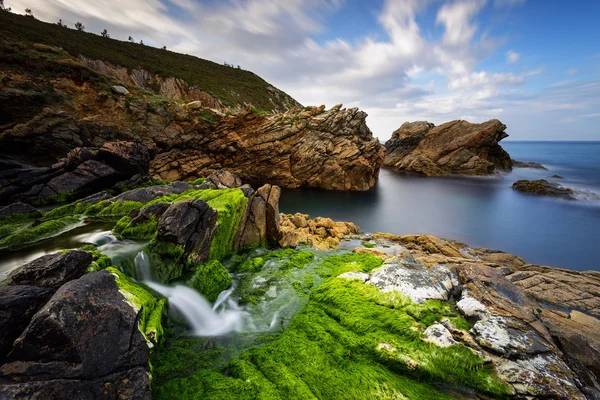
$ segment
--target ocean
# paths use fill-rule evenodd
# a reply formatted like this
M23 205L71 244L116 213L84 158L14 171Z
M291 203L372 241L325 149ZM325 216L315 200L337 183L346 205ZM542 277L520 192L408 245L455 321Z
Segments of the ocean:
M542 163L548 170L516 168L511 172L488 177L461 177L439 178L414 176L383 168L376 186L368 192L340 192L309 189L283 189L279 211L286 213L302 212L312 217L321 216L337 220L354 222L365 232L387 232L400 235L422 233L459 241L474 247L484 247L503 251L522 257L529 263L578 270L600 270L600 142L526 142L509 141L501 143L513 159ZM577 191L578 200L565 200L525 194L513 190L511 186L517 179L543 179L554 181ZM549 178L553 175L559 175L565 179Z

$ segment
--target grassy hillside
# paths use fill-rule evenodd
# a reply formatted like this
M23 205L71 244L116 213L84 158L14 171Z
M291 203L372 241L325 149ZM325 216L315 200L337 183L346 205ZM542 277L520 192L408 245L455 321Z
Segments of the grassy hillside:
M0 11L0 37L24 42L44 44L61 47L73 55L82 55L88 58L106 61L130 69L141 68L159 75L164 78L172 76L185 80L188 84L197 86L229 106L245 103L251 103L258 109L270 110L274 108L270 98L282 109L288 109L281 100L292 98L281 91L279 100L266 89L271 85L252 72L226 66L192 56L155 48L134 43L105 38L98 35L39 21L33 18Z

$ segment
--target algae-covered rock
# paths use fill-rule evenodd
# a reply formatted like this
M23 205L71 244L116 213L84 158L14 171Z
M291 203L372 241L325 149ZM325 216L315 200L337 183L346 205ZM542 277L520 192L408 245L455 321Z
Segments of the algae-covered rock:
M222 291L227 289L231 283L232 278L218 260L213 260L204 264L197 266L192 276L187 283L187 285L195 289L205 297L209 302L214 302Z
M32 285L40 287L45 287L57 289L64 284L74 279L81 277L87 270L93 259L92 255L84 251L73 250L60 254L60 253L43 256L27 264L22 266L11 272L8 278L9 284L14 285Z

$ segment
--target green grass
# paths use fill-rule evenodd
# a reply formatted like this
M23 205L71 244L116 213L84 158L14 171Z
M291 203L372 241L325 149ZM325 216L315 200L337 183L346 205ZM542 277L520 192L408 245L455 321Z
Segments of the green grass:
M380 265L382 261L369 254L343 254L329 257L319 263L318 270L322 276L331 276L311 291L309 301L281 334L273 334L261 345L254 346L224 364L228 357L227 348L215 343L205 351L198 349L199 343L188 339L175 341L153 356L153 398L158 399L323 399L448 399L457 397L475 397L474 392L493 398L505 398L510 392L510 387L497 379L494 372L472 351L461 344L443 348L423 341L422 330L441 318L458 318L453 303L434 301L416 304L397 292L385 293L361 281L334 277L340 271L370 271Z
M218 260L212 260L204 264L197 266L190 280L188 280L187 285L195 289L205 297L209 302L214 303L221 292L229 287L231 283L232 278Z
M141 313L139 321L139 329L149 343L154 345L160 342L164 333L162 325L162 319L166 312L166 307L167 303L166 299L157 297L141 286L137 284L116 268L110 267L106 269L116 276L115 277L117 284L129 303L133 305L137 311Z
M271 94L267 89L271 85L252 72L222 65L189 55L180 54L134 43L105 38L91 33L81 32L10 13L2 12L0 16L0 37L26 43L40 43L61 47L74 56L82 55L92 59L106 61L129 69L142 68L165 78L173 76L182 79L191 85L197 86L230 107L247 103L264 110L272 110L274 106L270 99L282 110L287 109L281 100ZM52 67L38 63L26 67L29 70L37 64L42 72L50 71ZM283 99L292 99L283 92L279 95Z
M80 223L80 218L73 216L68 216L57 219L46 221L34 226L24 228L12 234L0 239L0 248L17 248L43 240L55 236L68 229Z

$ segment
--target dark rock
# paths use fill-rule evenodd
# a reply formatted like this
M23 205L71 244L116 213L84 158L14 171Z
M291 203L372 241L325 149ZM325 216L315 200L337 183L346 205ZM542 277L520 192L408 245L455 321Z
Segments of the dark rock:
M575 199L573 190L559 185L557 183L551 182L542 179L540 180L520 180L515 182L512 186L513 189L523 192L537 195L541 195L564 198L569 200Z
M563 179L565 178L559 175L552 175L548 178L559 179Z
M494 169L511 169L512 162L507 152L499 145L500 141L508 136L505 132L506 126L497 120L491 120L481 124L474 124L461 120L446 123L436 127L432 123L421 121L403 124L400 128L393 133L391 139L386 142L386 154L383 164L404 171L431 176L443 176L452 174L475 175L485 175L493 173Z
M66 157L65 164L66 168L75 168L82 163L86 161L91 160L96 156L97 153L98 152L86 147L77 147L69 152Z
M57 289L64 284L83 275L93 260L93 256L89 253L77 250L73 250L63 254L55 254L43 256L11 272L8 279L10 285L31 285Z
M157 239L177 244L183 246L187 254L200 263L206 261L208 258L214 233L217 227L217 211L212 209L207 203L201 200L191 200L187 201L182 201L169 206L162 216L158 226Z
M21 285L10 286L0 285L0 365L6 361L6 356L12 348L14 340L22 333L35 313L45 304L54 292L52 289L33 286Z
M541 164L536 162L526 162L522 161L512 160L513 166L515 168L526 168L539 169L546 170L548 169Z
M150 155L147 148L141 144L133 142L122 142L115 142L105 143L98 152L96 159L103 162L116 170L124 176L129 177L136 175L148 175L150 160Z
M146 203L158 197L173 194L180 194L190 189L190 185L183 182L176 182L170 185L160 185L143 188L134 189L123 193L114 197L112 201L135 201L143 203Z
M21 383L36 381L83 380L91 381L114 374L140 367L147 371L149 348L144 337L138 327L140 315L127 302L116 283L114 275L107 271L101 271L87 274L62 286L42 309L36 313L28 327L15 342L7 363L0 368L0 375L5 382ZM110 386L122 383L110 382Z
M281 190L278 186L268 184L264 185L255 192L248 186L241 188L248 199L248 202L238 229L235 240L235 247L239 249L249 246L253 246L269 244L276 244L280 237L279 199Z
M41 212L35 208L27 204L23 203L14 203L7 206L0 208L0 220L9 217L16 215L23 214L29 214L32 216L41 216Z
M154 204L147 207L138 212L132 219L130 225L132 227L134 227L141 223L148 221L152 219L159 220L165 211L169 208L170 204L158 203L159 204Z
M122 175L117 171L104 163L94 160L88 160L79 165L74 171L68 172L54 178L47 183L47 187L57 194L68 192L80 192L96 190L111 186L117 181L121 179Z

